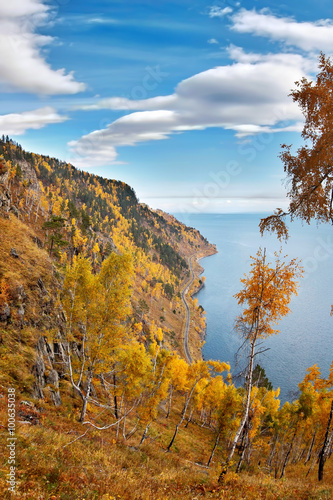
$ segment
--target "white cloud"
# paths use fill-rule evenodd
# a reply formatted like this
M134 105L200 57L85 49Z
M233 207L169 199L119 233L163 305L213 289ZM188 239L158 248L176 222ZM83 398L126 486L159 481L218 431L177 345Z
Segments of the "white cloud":
M172 95L167 96L160 96L148 99L136 100L131 100L126 98L120 97L116 97L103 99L99 101L95 104L86 105L74 108L76 109L89 110L107 109L120 110L151 110L162 109L166 107L172 106L176 99L176 96Z
M317 67L317 58L313 55L317 49L333 51L333 22L324 21L298 23L292 19L275 17L266 10L258 12L241 9L231 17L232 27L235 31L265 36L281 41L290 46L309 52L305 55L290 52L261 54L245 52L242 48L232 45L227 48L232 64L213 68L193 76L179 83L173 94L140 100L134 100L118 97L113 97L101 100L80 109L108 109L129 111L127 115L109 124L105 129L95 131L69 144L73 153L79 156L80 162L92 165L97 163L104 164L114 161L117 157L117 147L133 145L146 141L166 139L173 134L189 131L217 127L233 130L238 137L243 138L261 133L300 132L303 126L303 117L300 109L289 97L290 89L304 76L310 80ZM230 7L222 8L215 6L210 8L210 17L220 17L230 13Z
M241 33L251 33L282 42L287 45L297 47L306 51L315 51L333 52L333 24L331 20L321 20L314 22L298 22L291 18L279 18L267 12L266 10L258 12L251 10L242 9L232 16L232 20L233 24L232 29Z
M39 16L44 15L48 12L48 7L39 0L12 0L9 2L2 2L0 5L0 14L1 18L6 18L8 19L13 18L17 18L25 16L37 15Z
M97 24L112 25L116 24L119 22L115 19L109 18L95 17L93 18L91 18L87 19L87 23L92 24Z
M83 83L76 82L72 73L66 74L65 69L54 70L45 60L41 53L41 47L52 42L52 37L45 36L38 34L37 29L49 19L50 8L41 0L13 0L9 2L1 1L0 8L0 82L6 85L7 89L18 89L32 93L49 95L60 94L74 94L81 91L86 87Z
M101 100L90 106L86 106L82 109L109 109L137 111L128 114L110 124L104 129L92 132L69 144L74 155L79 160L70 159L79 166L111 163L117 158L116 148L120 146L129 146L148 141L166 139L172 134L215 127L234 130L237 136L242 137L264 132L274 132L299 129L302 115L298 107L288 96L295 81L301 79L310 63L300 55L292 54L247 55L233 46L230 50L237 59L233 64L214 68L195 75L181 82L177 87L174 94L142 100L131 100L124 98L113 98Z
M19 113L15 113L4 115L0 115L0 134L3 134L11 136L22 135L29 129L39 129L47 125L66 121L68 117L59 115L52 107L45 107L30 111Z
M214 39L216 38L212 38L208 40L208 43L211 44L217 44L219 43L218 40Z
M217 6L211 6L209 12L209 17L213 18L216 17L223 17L228 14L229 14L234 10L230 7L226 7L222 8Z
M106 129L98 130L82 137L77 141L70 141L69 146L75 155L71 160L76 166L81 167L95 165L102 165L116 160L117 156L116 146L132 146L138 143L147 141L167 139L170 132L177 124L175 114L171 111L156 110L152 111L137 112L123 117L110 124Z

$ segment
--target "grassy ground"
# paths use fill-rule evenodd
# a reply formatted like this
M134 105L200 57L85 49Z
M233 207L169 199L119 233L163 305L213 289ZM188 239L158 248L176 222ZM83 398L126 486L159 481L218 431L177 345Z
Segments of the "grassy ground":
M62 406L56 409L50 399L41 401L33 400L30 393L33 380L31 370L36 354L35 347L42 328L47 327L52 298L36 287L40 277L48 290L54 289L56 271L47 253L34 242L35 234L13 216L9 219L0 219L0 271L2 300L8 300L12 310L11 323L0 328L0 498L4 500L14 498L25 500L128 500L197 499L201 498L250 499L332 499L333 477L333 458L327 461L325 472L325 479L321 485L317 482L316 467L306 479L307 466L288 466L284 480L276 480L255 466L239 475L229 472L223 485L217 483L222 455L222 450L216 450L215 461L208 470L206 466L215 439L210 431L194 423L182 427L170 452L165 451L180 417L183 399L176 395L169 419L165 418L166 408L161 406L158 422L152 423L147 440L139 447L143 428L139 428L129 440L122 439L122 428L117 438L115 429L96 431L78 423L79 405L68 382L61 380ZM7 481L9 470L7 387L16 387L16 422L15 437L16 495L9 492ZM181 314L175 315L166 300L153 300L148 304L152 309L153 317L165 316L163 323L169 330L180 332L172 339L181 350L182 342ZM21 327L18 311L23 303L27 326ZM134 423L129 417L127 424L127 432L133 427ZM11 255L13 240L18 257ZM258 463L259 456L253 458L253 463Z
M48 402L36 402L37 410L19 402L25 395L17 396L16 463L17 496L9 494L6 479L8 467L6 392L2 386L1 393L0 447L2 459L0 469L0 498L6 499L15 498L34 500L54 500L127 499L139 500L216 498L235 499L332 499L333 477L333 459L327 462L323 484L317 484L316 469L305 480L306 466L288 466L284 480L277 480L255 468L238 476L230 471L222 487L218 482L220 451L216 455L216 462L208 469L202 465L207 462L213 442L210 432L191 422L187 428L181 428L171 452L165 451L179 416L182 401L178 400L169 419L165 419L165 413L162 407L159 423L152 425L149 437L140 448L141 429L126 441L121 437L116 438L116 430L97 431L90 428L86 434L80 438L88 429L77 422L77 412L72 413L72 399L69 387L65 391L63 406L57 409ZM38 419L38 423L27 423L30 414ZM133 423L129 421L127 431Z

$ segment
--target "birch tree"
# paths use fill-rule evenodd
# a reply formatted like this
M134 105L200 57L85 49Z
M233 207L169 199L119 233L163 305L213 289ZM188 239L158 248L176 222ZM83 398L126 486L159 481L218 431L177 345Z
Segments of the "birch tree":
M67 364L71 382L74 388L82 400L82 405L80 421L84 422L92 387L93 379L102 374L112 371L115 350L123 343L128 334L126 321L131 310L130 304L131 286L133 278L133 269L132 260L129 254L119 255L112 253L103 263L99 274L94 274L89 260L81 256L75 259L72 266L68 266L60 299L66 318L66 324L65 337L67 353Z
M239 305L245 306L243 312L237 319L236 328L244 338L244 344L249 350L243 414L237 431L232 441L230 451L219 478L221 483L233 458L237 444L248 420L251 403L251 395L253 384L253 377L254 361L257 351L257 342L279 332L272 326L290 312L288 305L292 296L297 293L297 278L302 275L302 269L295 258L288 263L281 259L281 253L275 253L275 265L268 263L266 257L266 250L259 249L255 258L251 257L252 261L250 274L242 279L243 289L235 295Z

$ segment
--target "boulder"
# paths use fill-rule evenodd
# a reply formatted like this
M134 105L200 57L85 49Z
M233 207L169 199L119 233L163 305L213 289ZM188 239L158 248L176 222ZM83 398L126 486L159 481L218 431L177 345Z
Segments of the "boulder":
M19 258L19 254L17 252L15 248L11 248L10 253L11 256L15 258Z
M7 302L2 302L4 303L0 303L0 321L8 323L9 320L11 316L11 311L9 306Z

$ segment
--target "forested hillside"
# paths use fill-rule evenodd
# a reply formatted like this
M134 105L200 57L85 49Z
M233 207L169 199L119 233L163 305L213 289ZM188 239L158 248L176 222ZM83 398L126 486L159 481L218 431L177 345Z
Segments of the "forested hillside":
M8 138L3 137L0 143L0 154L2 158L2 183L3 187L2 204L6 212L14 214L36 232L39 245L48 251L49 256L60 266L73 263L74 256L83 256L90 258L95 272L112 251L131 253L135 270L135 283L132 300L138 322L137 328L143 328L153 320L164 329L165 334L181 353L184 312L181 302L180 293L185 280L189 277L188 258L193 255L197 258L215 252L215 248L206 241L197 230L185 226L171 216L160 211L155 211L138 202L134 190L123 182L106 179L80 171L71 165L51 158L27 152ZM194 343L199 347L204 333L203 311L193 304L192 311L198 319L194 333Z
M279 498L332 498L332 417L333 365L328 378L322 377L318 366L311 367L300 384L299 398L280 407L278 388L273 388L259 365L255 366L255 346L274 332L271 325L287 313L290 297L296 290L297 265L271 265L259 253L237 299L245 308L237 324L250 353L251 368L243 386L233 384L228 363L202 360L200 348L204 337L204 312L191 293L204 283L196 259L217 251L197 230L185 226L169 215L140 204L132 188L119 181L104 179L52 158L26 152L9 138L3 137L0 146L0 411L2 461L0 472L0 493L2 498L39 499L110 499ZM194 264L195 279L187 296L190 312L190 349L193 363L186 362L183 342L186 314L181 294L191 278L189 258ZM14 449L8 448L8 435ZM8 408L14 398L16 406Z

